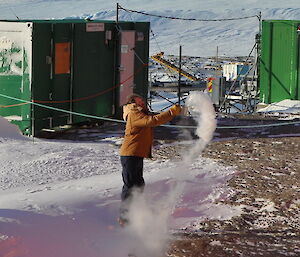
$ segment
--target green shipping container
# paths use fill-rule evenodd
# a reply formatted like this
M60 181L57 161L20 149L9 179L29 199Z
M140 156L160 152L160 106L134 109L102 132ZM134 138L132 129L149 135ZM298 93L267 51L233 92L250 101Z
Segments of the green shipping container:
M88 121L93 119L71 113L73 112L101 117L115 117L121 114L121 107L125 102L128 95L137 93L147 97L148 87L149 22L126 22L73 20L36 20L32 21L0 21L0 115L18 125L23 133L29 135L38 135L39 131L63 125ZM17 99L34 102L38 105L18 101ZM63 112L56 109L66 110ZM51 109L45 107L51 107L55 109Z
M260 74L260 101L264 103L271 103L280 101L285 99L300 100L300 71L299 64L300 58L299 54L300 48L300 20L264 20L262 24L261 51Z

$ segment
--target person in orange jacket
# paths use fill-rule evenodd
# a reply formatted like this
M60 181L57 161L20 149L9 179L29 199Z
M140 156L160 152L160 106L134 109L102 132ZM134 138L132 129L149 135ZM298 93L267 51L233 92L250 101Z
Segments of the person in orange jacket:
M135 189L142 192L145 184L143 176L143 158L151 158L151 152L153 140L153 128L168 122L181 113L181 107L178 105L174 105L167 111L155 115L149 114L145 100L141 96L134 94L128 98L127 104L123 106L123 118L126 122L125 134L123 143L120 149L120 156L122 168L123 187L121 197L122 202L121 204L119 221L120 225L125 225L128 221L128 209L132 196L132 191Z

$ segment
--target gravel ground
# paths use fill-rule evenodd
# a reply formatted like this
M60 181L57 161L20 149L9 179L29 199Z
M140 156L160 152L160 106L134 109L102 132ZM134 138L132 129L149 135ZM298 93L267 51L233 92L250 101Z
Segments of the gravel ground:
M193 224L194 229L200 233L188 233L184 232L177 234L167 256L182 257L211 256L215 257L222 256L300 256L300 156L299 152L300 146L300 137L274 137L276 138L229 139L211 143L203 153L204 157L212 158L223 164L235 167L238 172L227 184L235 192L230 198L222 201L228 205L244 205L244 214L226 221L210 220ZM176 148L172 146L163 147L162 143L155 151L155 158L169 157L179 158L179 153L185 147L181 145ZM158 145L163 142L158 141Z

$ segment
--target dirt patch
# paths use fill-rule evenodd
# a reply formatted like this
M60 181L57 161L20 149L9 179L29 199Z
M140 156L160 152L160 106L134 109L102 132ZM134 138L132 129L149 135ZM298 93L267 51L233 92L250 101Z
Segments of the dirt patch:
M300 137L277 137L273 138L261 138L225 140L211 143L203 153L204 157L215 159L222 164L235 167L238 172L227 184L234 192L229 199L220 201L225 204L243 206L244 213L229 220L208 220L193 224L193 229L202 233L183 234L173 242L170 250L167 256L181 257L208 256L300 256L300 156L299 152L300 146ZM157 146L154 152L156 158L180 158L180 154L186 146L178 145L163 146L162 142L157 141Z
M274 234L238 233L231 232L233 233L225 233L217 234L211 233L207 235L181 235L180 239L174 240L168 253L167 256L178 257L205 257L209 256L218 257L232 257L245 256L254 257L261 256L265 257L292 256L300 256L300 251L299 236L291 236L287 235L283 236Z
M229 187L233 188L235 193L230 199L224 200L224 203L235 205L245 205L244 209L245 213L230 222L217 225L223 229L247 230L283 231L289 231L300 232L300 214L299 210L300 202L300 157L299 153L300 145L300 137L291 137L287 138L272 138L248 139L239 139L230 141L216 142L210 145L203 154L203 156L215 159L224 164L236 167L239 173L228 182ZM211 226L206 224L205 227L209 228ZM216 225L211 225L212 230Z

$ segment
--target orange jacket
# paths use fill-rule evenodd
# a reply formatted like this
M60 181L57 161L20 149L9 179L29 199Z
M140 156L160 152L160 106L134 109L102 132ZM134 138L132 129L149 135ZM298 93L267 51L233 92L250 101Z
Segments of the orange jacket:
M120 156L133 156L144 157L148 158L151 157L151 151L153 139L153 127L166 123L175 117L170 110L156 115L150 115L145 113L142 108L134 103L128 104L123 107L123 117L126 122L126 126L124 140L120 150Z

